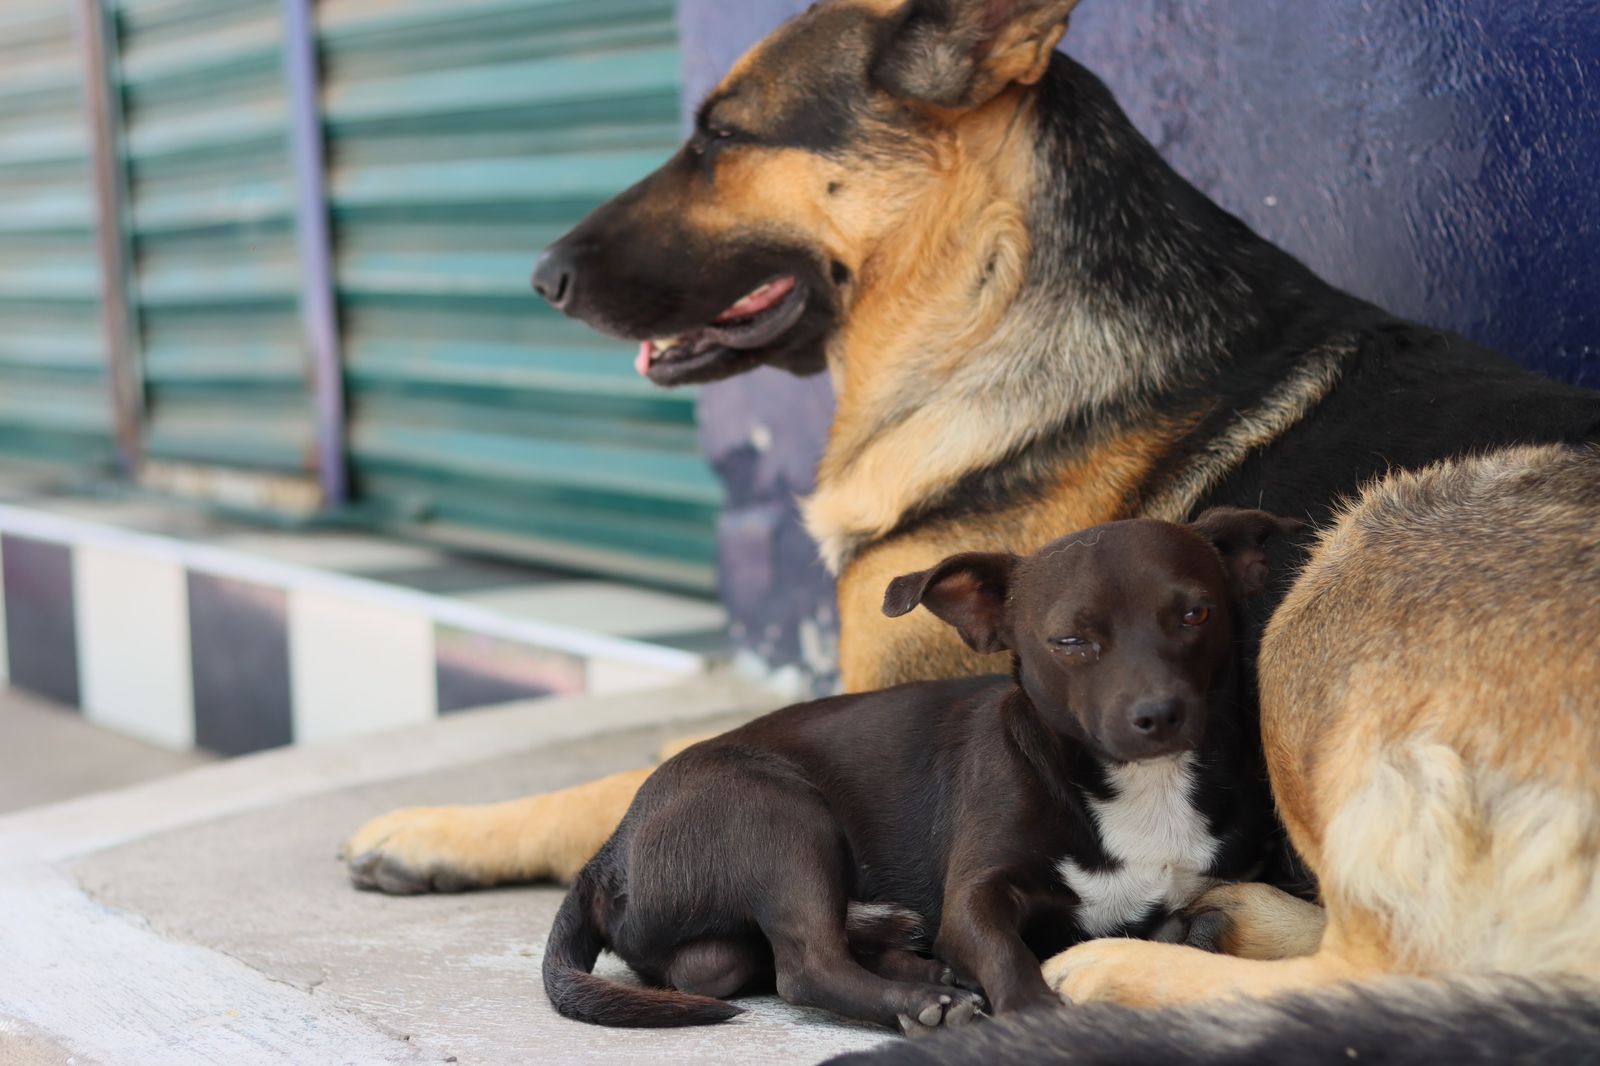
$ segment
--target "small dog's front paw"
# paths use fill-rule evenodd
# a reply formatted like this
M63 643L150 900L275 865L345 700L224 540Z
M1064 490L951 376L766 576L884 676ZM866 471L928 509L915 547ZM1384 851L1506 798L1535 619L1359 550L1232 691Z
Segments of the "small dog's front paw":
M363 825L341 848L339 857L346 862L351 879L358 887L401 895L435 892L457 892L485 886L490 882L453 852L452 808L410 808L390 812Z
M965 1025L971 1022L978 1016L982 1003L981 997L973 993L955 989L950 989L932 995L930 1002L914 1015L903 1013L898 1015L901 1031L908 1036L924 1035L936 1029Z

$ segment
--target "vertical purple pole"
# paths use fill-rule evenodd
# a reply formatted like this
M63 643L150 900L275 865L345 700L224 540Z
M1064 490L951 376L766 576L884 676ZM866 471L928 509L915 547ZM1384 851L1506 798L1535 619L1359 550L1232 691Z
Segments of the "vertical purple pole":
M325 166L313 0L283 0L285 74L289 98L290 142L295 181L296 215L301 279L300 294L301 318L310 357L317 429L318 471L325 510L341 506L347 498L343 372L335 298Z
M137 474L144 404L143 380L138 359L137 308L133 297L131 240L126 211L127 199L126 175L122 160L122 115L116 33L113 19L103 0L79 0L75 7L84 79L84 93L96 214L96 235L108 389L119 469L128 477Z

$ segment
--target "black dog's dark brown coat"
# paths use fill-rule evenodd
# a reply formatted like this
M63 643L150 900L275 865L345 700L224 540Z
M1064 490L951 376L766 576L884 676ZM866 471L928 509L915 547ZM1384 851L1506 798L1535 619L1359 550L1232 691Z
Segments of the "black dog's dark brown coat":
M1266 540L1297 525L1254 511L1217 510L1186 527L1147 521L1115 523L1061 539L1030 557L969 552L892 583L883 606L892 617L925 605L979 651L1010 651L1015 676L922 683L791 707L680 753L650 778L614 836L580 875L554 923L544 966L546 990L561 1014L606 1025L684 1025L721 1021L736 1012L716 998L773 985L788 1000L879 1023L928 1026L969 1019L976 999L938 982L939 966L896 947L863 949L847 935L847 902L925 916L929 946L964 986L981 988L997 1013L1055 1004L1037 961L1093 934L1149 935L1217 878L1238 878L1259 860L1270 807L1260 781L1250 779L1254 740L1238 709L1235 606L1263 586ZM635 989L590 974L602 946L615 952L657 988Z

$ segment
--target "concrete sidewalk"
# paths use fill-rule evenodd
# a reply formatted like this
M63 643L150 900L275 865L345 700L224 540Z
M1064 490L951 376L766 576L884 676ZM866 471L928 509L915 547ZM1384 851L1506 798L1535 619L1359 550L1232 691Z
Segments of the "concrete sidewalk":
M214 761L215 757L203 752L174 752L103 729L87 721L80 713L13 690L0 689L0 814L151 780Z
M543 939L562 893L554 888L511 889L463 895L396 898L354 891L334 853L342 837L366 818L394 806L488 800L562 786L642 763L665 738L736 722L766 708L769 697L721 678L707 678L676 688L627 696L549 700L470 714L359 742L288 750L201 768L133 788L0 817L0 1065L74 1062L176 1064L447 1062L474 1063L807 1063L892 1038L886 1032L842 1023L768 999L749 1001L750 1013L721 1027L675 1031L606 1031L557 1018L538 987ZM602 972L621 973L614 960L602 960Z

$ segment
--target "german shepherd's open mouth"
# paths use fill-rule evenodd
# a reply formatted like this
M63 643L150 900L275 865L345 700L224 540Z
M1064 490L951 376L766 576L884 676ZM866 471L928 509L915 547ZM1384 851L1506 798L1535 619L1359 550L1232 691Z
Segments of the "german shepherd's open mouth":
M669 386L710 382L770 364L803 375L825 369L823 350L836 322L834 294L815 263L819 256L775 241L746 239L727 242L685 229L680 222L640 216L639 199L625 192L545 252L534 271L534 286L553 306L605 334L640 343L634 367L656 385ZM689 147L640 185L645 186L691 184L704 181L703 166ZM618 233L634 233L629 240L618 240Z
M635 364L637 372L659 384L673 384L716 377L718 368L745 357L759 357L761 350L775 344L800 321L807 308L807 289L794 275L785 275L772 279L738 300L705 326L642 342Z

